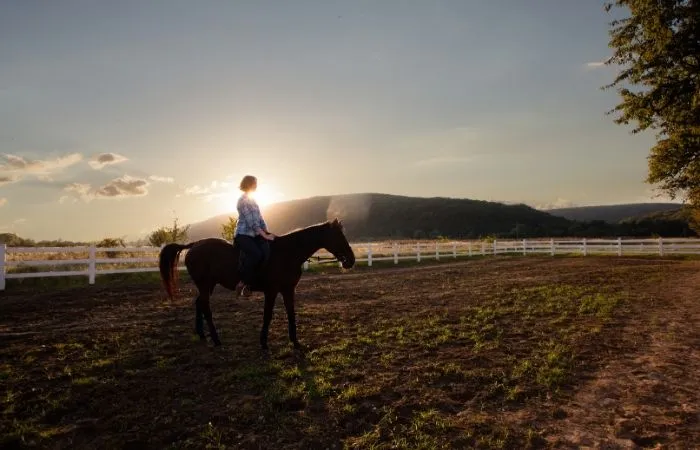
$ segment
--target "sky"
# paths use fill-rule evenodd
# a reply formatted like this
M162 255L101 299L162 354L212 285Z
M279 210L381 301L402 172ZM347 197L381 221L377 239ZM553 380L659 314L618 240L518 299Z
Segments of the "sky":
M315 196L367 192L521 202L537 207L606 204L662 200L646 182L647 158L655 137L650 134L631 135L631 127L617 126L606 112L620 102L617 92L600 88L613 80L617 69L600 63L610 56L608 29L613 16L603 10L604 2L573 0L402 0L329 0L198 2L171 0L102 2L65 0L59 1L0 1L0 230L35 239L93 240L109 236L139 236L173 220L189 223L234 210L241 176L257 175L263 203Z

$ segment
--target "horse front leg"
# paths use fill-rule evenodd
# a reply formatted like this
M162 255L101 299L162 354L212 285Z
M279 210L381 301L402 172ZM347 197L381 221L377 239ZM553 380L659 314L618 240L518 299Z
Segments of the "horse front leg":
M264 308L263 323L260 335L260 343L262 350L267 351L268 349L268 336L269 328L273 314L274 307L277 295L277 291L265 291L265 301Z
M294 289L289 289L282 292L284 303L288 321L288 331L290 342L292 342L295 349L300 349L301 346L297 339L296 319L295 314L295 294Z

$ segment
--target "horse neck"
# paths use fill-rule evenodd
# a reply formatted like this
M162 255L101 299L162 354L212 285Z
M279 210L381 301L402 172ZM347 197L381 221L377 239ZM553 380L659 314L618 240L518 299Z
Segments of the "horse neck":
M283 237L285 244L289 246L289 252L293 255L294 263L302 264L306 261L323 247L322 236L321 229L317 226L313 226L290 234Z

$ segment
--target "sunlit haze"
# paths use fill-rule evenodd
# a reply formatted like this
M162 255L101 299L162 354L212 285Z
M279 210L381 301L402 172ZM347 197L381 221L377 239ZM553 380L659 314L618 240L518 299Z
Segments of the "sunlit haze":
M178 217L185 224L234 211L242 175L258 176L260 204L321 195L370 192L422 196L441 196L525 203L538 207L659 201L644 180L652 134L634 135L604 114L619 101L616 92L599 89L613 80L616 70L601 63L611 54L607 44L610 17L602 3L577 0L505 1L396 1L192 2L182 0L95 2L1 2L0 13L0 230L31 238L89 240L112 236L138 237Z

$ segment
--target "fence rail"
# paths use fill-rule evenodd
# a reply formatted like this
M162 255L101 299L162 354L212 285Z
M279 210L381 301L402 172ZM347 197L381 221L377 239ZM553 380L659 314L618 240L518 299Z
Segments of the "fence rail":
M408 241L357 243L351 244L355 253L357 262L363 262L370 266L376 261L393 261L395 265L404 260L418 261L477 256L517 254L527 255L532 254L579 254L584 256L597 254L624 255L700 255L700 239L661 238L657 239L538 239L478 241ZM0 291L6 289L6 280L47 277L86 276L89 284L94 284L98 275L146 272L157 272L159 247L123 247L105 248L92 246L86 247L10 247L0 244ZM59 268L55 270L37 271L40 267ZM314 256L330 256L326 251L320 251ZM315 263L305 263L306 270ZM183 271L184 266L178 268Z

